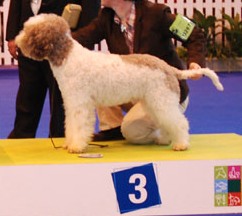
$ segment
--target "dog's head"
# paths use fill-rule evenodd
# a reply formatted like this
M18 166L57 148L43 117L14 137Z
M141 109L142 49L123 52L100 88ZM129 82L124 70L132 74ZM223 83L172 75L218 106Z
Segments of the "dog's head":
M68 23L61 17L54 14L41 14L31 18L24 23L24 28L15 39L16 44L20 49L23 54L27 57L40 61L45 59L50 61L53 64L58 66L62 64L63 60L68 56L69 51L72 46L72 42L70 34L70 29Z

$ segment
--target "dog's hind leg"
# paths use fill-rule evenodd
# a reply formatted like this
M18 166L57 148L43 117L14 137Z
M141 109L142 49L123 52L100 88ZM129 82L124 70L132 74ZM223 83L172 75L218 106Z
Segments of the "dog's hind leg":
M165 145L170 144L170 139L167 135L166 131L165 130L161 131L162 130L158 129L155 123L150 117L148 113L143 109L142 103L139 102L133 106L124 117L121 127L121 130L123 135L128 142L138 144L143 144L154 143Z
M145 101L144 106L147 110L151 117L156 123L160 129L161 131L166 130L171 140L171 142L173 149L178 151L181 150L186 150L189 146L189 126L188 122L186 118L181 112L179 109L179 104L175 95L173 94L169 94L169 97L165 97L160 95L155 97L150 97L150 95L149 94L149 99Z
M94 131L95 116L94 107L91 107L87 105L81 105L83 106L78 106L78 108L74 109L71 111L66 110L65 134L66 138L65 145L64 147L67 148L70 153L79 153L85 151L88 145L89 140L90 141Z

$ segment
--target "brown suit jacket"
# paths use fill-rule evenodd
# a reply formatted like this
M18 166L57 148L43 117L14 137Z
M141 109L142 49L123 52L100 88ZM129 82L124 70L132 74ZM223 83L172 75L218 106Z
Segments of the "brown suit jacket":
M170 64L178 68L185 68L178 56L172 39L180 39L173 35L169 29L169 28L176 18L176 15L172 14L170 8L163 4L155 4L146 0L135 2L136 12L134 44L134 53L144 53L156 56ZM79 41L82 45L86 46L97 43L104 39L106 40L108 48L111 53L122 54L129 54L129 50L126 44L124 35L121 31L120 26L114 22L114 18L115 12L109 8L103 8L100 12L98 17L89 25L73 33L73 37ZM187 65L191 62L195 62L202 66L205 66L205 40L203 32L199 29L195 27L188 41L182 43L188 50L188 58ZM185 99L188 93L188 87L185 81L180 81L181 91L181 103Z

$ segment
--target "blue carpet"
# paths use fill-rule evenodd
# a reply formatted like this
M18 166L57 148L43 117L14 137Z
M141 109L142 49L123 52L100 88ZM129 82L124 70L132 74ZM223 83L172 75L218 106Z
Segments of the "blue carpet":
M242 134L242 73L236 72L232 73L219 73L220 78L225 88L224 92L218 92L208 78L204 78L200 80L196 81L189 80L188 83L190 87L190 105L185 113L190 123L190 133L195 134L224 133L235 133ZM15 114L15 101L18 84L18 73L16 68L0 68L0 90L1 94L0 101L0 138L6 138L13 126ZM47 97L37 133L37 137L48 137L49 106L49 102Z
M223 92L217 91L209 79L205 77L205 78L195 81L189 80L188 83L190 87L190 104L186 112L186 115L190 122L190 133L194 134L213 133L235 133L242 134L242 72L235 72L233 73L218 73L221 81L225 88Z

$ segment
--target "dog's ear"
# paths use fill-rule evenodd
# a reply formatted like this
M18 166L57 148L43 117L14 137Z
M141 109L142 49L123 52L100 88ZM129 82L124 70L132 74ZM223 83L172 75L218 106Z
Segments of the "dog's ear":
M37 29L33 30L34 31L31 35L28 40L28 44L31 45L32 49L30 52L30 56L38 60L48 59L49 56L52 51L54 46L53 46L52 42L48 41L44 35L44 34L43 30L42 33L40 27L37 31ZM38 33L41 32L41 35Z

